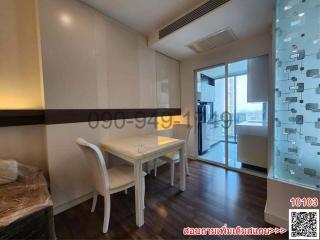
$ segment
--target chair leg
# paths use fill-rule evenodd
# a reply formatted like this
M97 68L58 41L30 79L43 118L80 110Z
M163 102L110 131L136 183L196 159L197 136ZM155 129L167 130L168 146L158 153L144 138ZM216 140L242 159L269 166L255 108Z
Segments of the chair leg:
M93 199L91 211L92 212L96 211L95 210L96 205L97 201L98 193L95 191L93 194Z
M173 161L170 162L171 177L170 185L173 186L174 186L174 180L175 166L175 162Z
M125 189L124 192L126 196L128 193L128 189Z
M110 217L110 206L111 208L110 194L106 194L106 196L104 196L104 218L103 229L103 233L109 232L108 231L108 229Z
M186 175L188 175L189 177L190 174L188 160L187 156L186 159Z
M142 189L143 193L143 201L142 199L143 203L143 207L145 208L145 177L143 177Z
M155 159L154 162L154 176L157 176L157 159Z

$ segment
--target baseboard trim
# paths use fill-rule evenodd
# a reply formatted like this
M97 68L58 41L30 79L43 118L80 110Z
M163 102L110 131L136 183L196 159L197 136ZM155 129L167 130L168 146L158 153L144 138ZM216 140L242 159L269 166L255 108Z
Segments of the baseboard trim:
M276 215L272 214L268 212L267 211L267 205L266 205L264 213L264 218L265 222L266 222L273 225L278 227L282 227L287 229L288 227L288 220Z
M91 192L87 194L75 199L68 202L60 205L58 206L54 206L53 209L53 213L54 215L58 215L58 214L63 212L84 202L92 198L93 194L92 192Z

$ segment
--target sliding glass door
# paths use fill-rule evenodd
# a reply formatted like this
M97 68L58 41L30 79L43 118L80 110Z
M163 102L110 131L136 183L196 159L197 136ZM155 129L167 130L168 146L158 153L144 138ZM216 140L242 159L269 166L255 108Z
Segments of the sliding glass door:
M197 105L198 141L198 153L199 159L207 161L230 168L235 168L247 170L258 169L266 169L267 147L267 107L265 94L266 96L268 92L267 87L261 88L260 84L257 85L261 79L259 73L261 67L258 63L263 62L265 67L266 56L260 57L217 66L197 71L196 74L197 79L196 86Z

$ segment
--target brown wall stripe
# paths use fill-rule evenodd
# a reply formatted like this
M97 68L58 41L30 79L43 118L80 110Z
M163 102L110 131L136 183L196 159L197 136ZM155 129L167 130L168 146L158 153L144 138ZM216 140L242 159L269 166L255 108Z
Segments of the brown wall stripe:
M44 124L45 122L45 117L44 110L0 110L0 127L13 126L27 125Z
M127 119L142 118L164 116L168 116L181 115L181 108L158 108L156 109L59 109L37 110L0 110L0 127L14 126L25 125L48 124L56 124L73 123L82 122L97 121L110 120Z

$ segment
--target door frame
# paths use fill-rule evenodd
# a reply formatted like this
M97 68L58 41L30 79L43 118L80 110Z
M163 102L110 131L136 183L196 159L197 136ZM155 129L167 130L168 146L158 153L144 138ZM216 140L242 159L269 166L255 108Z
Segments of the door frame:
M198 88L197 81L198 83L197 75L198 72L209 69L219 67L223 67L223 65L225 69L224 73L225 73L224 79L225 83L225 108L224 110L226 114L228 111L228 64L230 63L222 63L220 64L211 66L194 70L194 94L195 98L194 105L194 120L195 126L198 126L198 120L197 103L198 99L197 92ZM198 151L199 144L198 140L198 136L199 132L198 131L198 127L195 127L195 141L197 142L196 147L196 153L197 159L217 165L226 168L228 168L229 164L228 159L228 131L226 127L225 128L224 140L225 144L225 162L223 163L216 162L207 160L199 156ZM225 127L228 120L228 119L226 119L224 125Z

